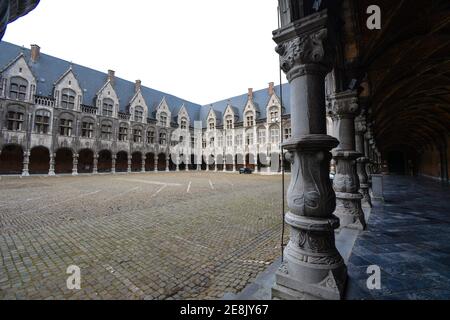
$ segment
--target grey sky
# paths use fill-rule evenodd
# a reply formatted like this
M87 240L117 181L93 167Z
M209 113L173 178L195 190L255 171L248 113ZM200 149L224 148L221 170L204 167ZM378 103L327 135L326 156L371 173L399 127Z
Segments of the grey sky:
M117 76L131 81L141 79L144 85L167 92L197 103L206 104L244 93L251 87L258 89L265 88L270 81L279 82L278 67L278 57L274 50L275 44L271 39L271 31L277 28L277 1L271 0L169 0L162 1L150 0L43 0L34 12L10 25L3 40L28 47L33 43L40 45L44 53L48 54L102 71L115 70Z

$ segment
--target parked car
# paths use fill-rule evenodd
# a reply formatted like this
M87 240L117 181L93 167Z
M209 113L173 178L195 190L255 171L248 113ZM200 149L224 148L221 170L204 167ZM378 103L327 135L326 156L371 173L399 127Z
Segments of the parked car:
M252 174L253 171L249 168L240 168L239 173L240 174Z

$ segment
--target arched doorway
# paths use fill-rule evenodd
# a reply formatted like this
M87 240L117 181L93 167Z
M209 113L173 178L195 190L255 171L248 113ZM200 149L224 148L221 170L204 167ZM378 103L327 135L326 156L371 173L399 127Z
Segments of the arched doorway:
M158 171L165 171L166 169L166 155L162 153L158 155Z
M117 153L116 160L116 172L127 172L128 170L128 153L124 151L121 151Z
M233 170L234 158L231 154L227 154L226 157L226 171L231 171Z
M397 151L390 151L388 157L388 162L389 172L390 174L399 175L405 175L406 173L406 167L405 156L403 152Z
M79 152L78 163L78 173L92 173L93 171L94 153L92 150L88 149L84 149Z
M246 164L247 168L251 168L249 169L254 170L256 166L256 163L254 154L247 154L246 157Z
M193 154L191 154L191 157L189 165L189 170L195 170L197 169L197 165L196 156Z
M23 151L22 147L18 145L11 144L3 147L1 151L0 158L0 173L5 175L10 174L21 174L23 169Z
M30 174L47 174L49 173L50 165L50 155L49 151L46 147L38 146L40 147L35 147L31 149L30 156L29 170Z
M103 150L99 152L98 163L98 172L100 173L104 173L111 172L112 170L112 155L111 151L107 150Z
M214 170L215 168L215 159L214 155L210 154L208 158L209 170Z
M169 155L169 170L171 171L175 171L176 169L176 159L174 159L173 160L172 155L173 154Z
M146 171L154 171L155 169L155 157L154 153L148 153L146 154L146 158L145 167Z
M57 150L55 158L55 173L58 174L68 174L72 173L73 167L73 153L71 149L67 148L62 148Z
M239 170L244 167L244 158L243 154L240 153L235 156L236 170Z
M222 154L218 154L216 157L216 160L218 171L223 171L224 166L223 165L223 156Z
M186 169L186 156L184 155L180 155L180 160L179 158L180 164L179 166L180 170L181 171L185 171Z
M140 172L142 169L142 153L140 152L134 152L132 155L132 159L131 168L132 172Z

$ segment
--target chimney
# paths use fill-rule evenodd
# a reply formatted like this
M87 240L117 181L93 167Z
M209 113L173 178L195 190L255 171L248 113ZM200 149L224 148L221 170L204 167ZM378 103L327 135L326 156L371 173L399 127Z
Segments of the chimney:
M269 96L272 96L273 95L275 91L274 90L274 82L270 82L269 85Z
M115 71L111 70L108 70L108 79L111 83L113 87L115 83Z
M253 88L249 88L248 91L248 96L250 100L253 99Z
M31 47L31 59L33 63L35 63L39 60L40 54L40 47L38 45L32 44Z
M141 88L141 80L136 80L135 85L135 93L137 93Z

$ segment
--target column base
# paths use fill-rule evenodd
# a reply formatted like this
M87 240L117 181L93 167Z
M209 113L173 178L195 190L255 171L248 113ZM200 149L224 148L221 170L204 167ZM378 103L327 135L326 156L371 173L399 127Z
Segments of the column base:
M56 176L55 172L53 171L49 171L48 175L51 176Z
M340 228L345 228L361 230L365 230L366 224L364 213L361 204L361 199L364 197L359 193L356 194L352 193L342 193L336 192L336 209L334 214L340 219Z
M362 195L363 197L361 201L362 202L362 206L366 208L373 208L372 203L369 191L369 186L367 185L361 185L361 189L359 191Z
M25 171L25 169L22 173L22 177L29 177L30 175L28 170Z
M275 300L344 300L345 288L347 280L347 269L344 265L338 269L328 271L328 275L319 283L313 284L304 283L290 276L286 265L284 263L276 273L276 283L272 289L272 299Z
M74 172L73 171L72 176L78 176L78 172Z

